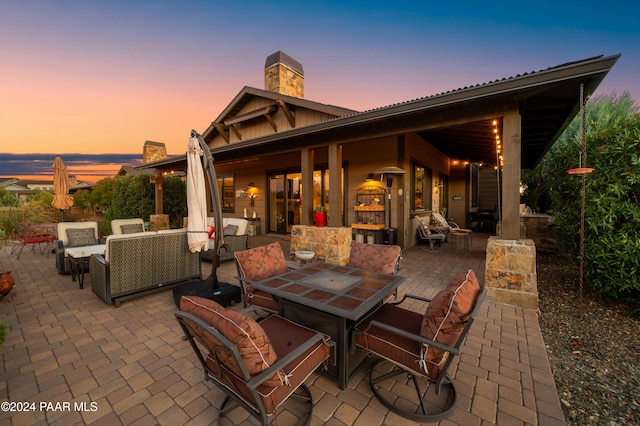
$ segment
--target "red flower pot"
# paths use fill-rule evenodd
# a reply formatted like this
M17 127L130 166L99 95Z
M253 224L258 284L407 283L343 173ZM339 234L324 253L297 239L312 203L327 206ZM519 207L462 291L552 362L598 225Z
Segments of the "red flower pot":
M326 226L327 213L325 212L314 212L314 220L315 226L321 227Z

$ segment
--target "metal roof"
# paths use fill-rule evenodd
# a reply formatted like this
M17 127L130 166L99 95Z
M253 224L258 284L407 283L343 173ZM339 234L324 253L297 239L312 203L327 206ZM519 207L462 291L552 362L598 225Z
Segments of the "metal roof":
M347 112L335 119L213 148L212 153L217 161L230 161L309 146L322 146L332 143L343 143L392 135L416 133L449 157L487 163L495 163L495 141L492 131L491 119L501 117L507 111L517 107L521 116L522 168L532 168L544 155L580 109L579 86L583 82L587 96L592 94L619 58L620 54L606 57L598 56L472 86L462 88L362 112ZM237 107L244 92L259 95L282 97L275 93L245 87L219 118L229 114L228 108ZM163 169L176 168L185 160L185 155L145 165ZM293 98L300 102L308 101Z

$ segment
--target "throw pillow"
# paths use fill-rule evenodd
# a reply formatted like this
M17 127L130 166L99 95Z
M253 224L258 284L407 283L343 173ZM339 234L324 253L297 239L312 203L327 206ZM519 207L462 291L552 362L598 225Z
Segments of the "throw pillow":
M91 227L87 228L70 228L66 229L67 237L68 242L67 247L74 247L94 245L98 243L95 234L95 229Z
M238 226L236 225L228 225L224 228L223 233L224 236L229 236L236 235L237 229L238 231Z
M144 230L143 225L141 224L128 224L124 225L121 225L121 228L122 234L130 234L134 233L143 232Z
M209 239L213 240L215 237L214 233L215 231L215 226L210 226L209 228L208 235Z
M269 338L262 327L253 319L239 312L226 309L214 301L196 296L183 296L180 301L180 309L185 312L190 313L200 318L218 331L228 339L237 347L244 364L251 376L255 376L268 368L277 361L277 356ZM242 374L232 355L223 351L217 351L217 357L220 362L241 378ZM275 386L283 384L284 377L282 373L278 373L263 383L268 386ZM208 348L213 348L218 345L212 337L208 337L204 332L205 336L203 340L208 343Z
M421 330L421 336L451 347L455 345L463 330L474 308L478 297L481 292L480 286L474 271L470 270L452 280L446 288L438 293L430 302L423 319ZM425 345L424 352L424 359L426 363L429 376L435 381L450 353Z

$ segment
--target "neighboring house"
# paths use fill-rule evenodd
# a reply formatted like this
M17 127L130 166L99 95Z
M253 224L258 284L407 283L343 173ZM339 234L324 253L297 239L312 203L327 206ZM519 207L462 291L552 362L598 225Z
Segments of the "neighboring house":
M387 190L377 202L383 212L373 220L396 232L398 244L408 248L417 242L411 218L444 209L462 225L468 225L470 214L483 210L491 211L502 220L502 236L511 239L519 239L519 181L521 168L532 168L540 160L580 109L580 88L582 83L587 96L592 94L620 56L600 56L392 105L361 112L310 101L304 99L304 76L302 65L280 51L267 57L265 68L265 89L244 87L202 134L212 152L225 216L236 217L255 212L260 220L262 232L287 233L293 224L311 224L314 207L321 205L329 211L329 226L340 226L367 223L360 208L363 183L373 176ZM160 171L186 170L186 159L184 155L146 164ZM377 241L385 237L382 230L371 230Z
M0 178L0 186L6 189L10 192L19 197L22 202L26 202L29 196L35 193L42 191L53 193L54 189L53 180L17 179L19 178ZM71 185L70 192L74 192L79 189L84 189L88 184L82 182L78 182L76 176L70 175L69 177L70 187Z

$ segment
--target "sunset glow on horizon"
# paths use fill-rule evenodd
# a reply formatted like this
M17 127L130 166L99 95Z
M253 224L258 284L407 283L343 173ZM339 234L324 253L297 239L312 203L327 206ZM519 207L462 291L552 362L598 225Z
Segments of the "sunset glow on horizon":
M634 1L616 1L604 8L591 0L578 7L545 1L522 5L493 1L480 3L463 1L434 6L428 2L333 2L313 3L278 1L262 4L240 0L231 4L161 1L91 3L37 0L4 4L0 20L0 38L11 41L0 46L3 64L0 74L0 153L23 155L43 153L64 154L124 154L141 157L145 140L165 143L169 155L184 154L192 128L202 133L245 86L263 88L265 58L280 49L301 63L305 73L305 99L362 111L510 77L593 56L623 54L595 94L627 93L640 100L640 24ZM125 164L108 163L71 166L69 173L91 182L116 172ZM0 164L0 176L16 177Z

